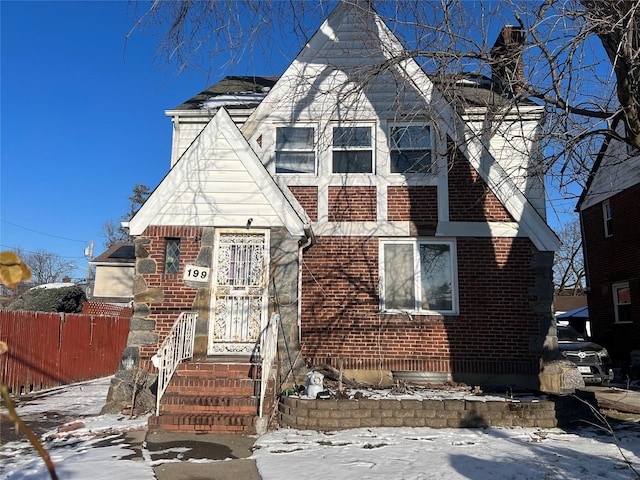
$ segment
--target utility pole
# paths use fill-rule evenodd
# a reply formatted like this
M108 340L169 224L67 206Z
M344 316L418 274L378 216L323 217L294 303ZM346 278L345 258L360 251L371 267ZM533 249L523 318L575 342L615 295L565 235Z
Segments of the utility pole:
M86 295L89 299L92 295L92 286L91 282L92 272L92 267L91 262L93 258L94 248L94 240L91 239L90 246L85 249L85 256L88 260L87 284L86 291Z

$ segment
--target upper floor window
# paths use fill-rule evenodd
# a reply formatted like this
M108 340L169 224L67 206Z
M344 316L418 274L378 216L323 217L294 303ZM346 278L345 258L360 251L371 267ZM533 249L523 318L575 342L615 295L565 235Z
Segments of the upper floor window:
M381 257L381 267L382 281L381 302L383 310L392 310L418 312L435 312L449 314L457 314L457 291L455 243L451 241L417 240L413 241L392 241L382 242Z
M332 173L373 173L372 127L368 126L345 127L341 126L333 128L332 144L333 150L333 162Z
M165 245L164 274L174 274L178 273L179 269L180 243L180 239L174 238L167 238Z
M276 174L303 173L313 174L315 171L315 156L314 127L276 127Z
M390 173L426 173L430 171L431 161L431 140L429 127L414 125L408 125L406 126L392 126L390 133L390 150L391 156Z
M609 200L605 200L602 204L605 237L613 236L612 221L612 214L610 202Z
M614 305L615 311L615 319L616 323L627 323L632 321L631 316L631 294L630 287L628 282L620 282L622 283L613 284L612 288L613 292Z

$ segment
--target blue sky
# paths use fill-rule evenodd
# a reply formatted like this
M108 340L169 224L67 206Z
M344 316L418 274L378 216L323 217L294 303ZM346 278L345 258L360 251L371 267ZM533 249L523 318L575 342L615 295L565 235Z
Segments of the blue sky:
M73 271L73 278L85 278L88 265L84 252L93 239L95 256L103 251L102 225L108 220L117 221L130 210L128 196L137 182L155 188L170 166L171 121L163 114L218 80L189 70L178 77L170 67L163 68L156 58L157 38L136 30L125 46L125 37L135 23L127 2L113 1L36 2L0 0L1 33L0 230L0 250L19 247L26 251L44 250L56 253L78 268ZM264 74L280 74L273 65L266 66Z
M136 18L151 2L138 2L138 12L132 12L128 1L0 1L1 35L0 100L0 250L19 248L28 252L44 250L58 254L70 264L77 265L72 278L85 278L88 265L84 250L94 241L94 257L103 251L102 225L108 221L118 222L129 209L128 197L138 182L154 189L170 167L171 121L163 114L228 74L279 75L298 52L298 39L291 38L283 28L273 28L277 32L274 48L248 49L255 58L236 64L236 71L212 65L210 71L219 77L210 77L194 70L186 70L178 76L173 67L163 67L155 52L160 38L136 29L125 44L126 35L134 26ZM576 199L560 200L557 194L551 196L555 205L548 208L550 224L557 226L557 215L573 211ZM309 25L310 34L317 25Z

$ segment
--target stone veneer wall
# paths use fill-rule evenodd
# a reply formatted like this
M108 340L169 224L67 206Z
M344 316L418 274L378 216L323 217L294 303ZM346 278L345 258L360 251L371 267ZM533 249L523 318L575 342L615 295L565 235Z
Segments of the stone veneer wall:
M466 428L501 427L531 427L550 428L571 426L575 421L584 420L594 421L594 416L590 408L585 402L596 405L595 396L583 392L581 400L573 396L552 397L548 399L536 401L498 401L446 399L442 400L396 399L374 399L316 400L293 397L282 397L279 406L279 420L282 427L324 431L348 429L352 428L395 427Z

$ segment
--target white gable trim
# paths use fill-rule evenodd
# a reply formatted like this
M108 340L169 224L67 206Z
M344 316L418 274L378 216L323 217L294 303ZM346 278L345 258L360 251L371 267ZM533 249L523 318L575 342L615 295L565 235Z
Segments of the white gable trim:
M192 205L189 211L173 212L177 220L172 220L172 213L169 200L174 196L178 187L187 181L194 182L193 177L198 174L198 162L210 151L218 147L228 150L230 145L233 157L240 162L268 203L274 214L291 235L300 236L305 235L305 227L310 224L302 208L292 195L286 195L269 174L234 123L226 110L220 109L163 179L129 223L129 233L134 236L141 235L149 225L222 226L245 226L247 219L241 219L231 211L211 213L203 217L197 205ZM266 225L255 222L254 227L262 227ZM244 205L238 205L238 210L242 210ZM208 192L210 196L217 192Z
M488 145L476 135L433 84L426 74L413 58L401 60L389 67L397 69L430 103L433 113L439 117L436 121L442 132L450 136L470 163L519 225L518 235L528 236L540 251L556 251L560 245L559 239L523 193L517 187L513 181L490 152ZM307 85L322 72L315 59L322 58L322 49L327 42L335 41L335 32L330 25L339 25L349 13L355 9L370 11L377 29L380 48L385 58L391 59L404 51L403 45L377 14L371 10L367 2L341 2L329 16L287 69L281 78L267 95L242 128L243 133L249 139L259 131L263 124L277 109L282 99L289 95L293 96L302 79ZM448 211L442 207L440 214L448 221ZM442 188L443 179L439 183L439 192Z

